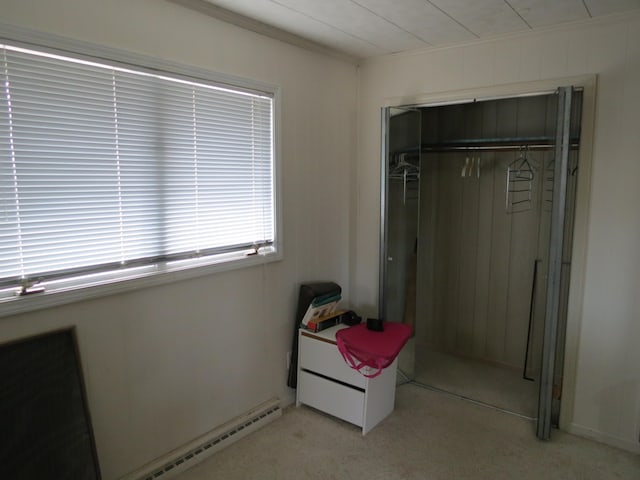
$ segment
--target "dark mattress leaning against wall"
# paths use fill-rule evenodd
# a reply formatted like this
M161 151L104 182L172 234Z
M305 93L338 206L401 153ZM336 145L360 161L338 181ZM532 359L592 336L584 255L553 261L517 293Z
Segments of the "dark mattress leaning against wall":
M341 294L341 287L334 282L316 282L314 283L305 283L301 284L298 298L298 302L295 319L293 327L292 345L291 352L291 359L287 384L291 388L297 388L297 374L298 364L297 360L298 354L298 330L302 320L310 304L315 297L331 294Z

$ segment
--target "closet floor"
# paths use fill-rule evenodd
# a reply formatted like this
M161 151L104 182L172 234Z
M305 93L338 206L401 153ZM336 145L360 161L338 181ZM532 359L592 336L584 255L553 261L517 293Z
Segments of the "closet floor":
M521 371L481 361L440 352L433 351L425 348L416 348L415 357L415 376L414 380L418 383L429 386L527 417L536 417L538 394L538 382L523 380Z

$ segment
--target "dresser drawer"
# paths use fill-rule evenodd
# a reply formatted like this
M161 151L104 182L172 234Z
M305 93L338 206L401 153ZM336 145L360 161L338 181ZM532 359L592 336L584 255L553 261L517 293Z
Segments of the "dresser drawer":
M301 371L298 380L298 401L334 416L361 427L363 422L365 393L355 388L349 387L321 377L309 372Z
M303 334L300 335L299 356L299 368L320 374L360 388L365 388L367 378L360 373L347 365L339 351L336 345L325 340L306 336Z

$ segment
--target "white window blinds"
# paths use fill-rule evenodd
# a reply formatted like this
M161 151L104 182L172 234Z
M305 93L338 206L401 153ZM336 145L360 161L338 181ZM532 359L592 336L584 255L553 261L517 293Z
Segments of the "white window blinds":
M0 44L0 77L3 85L0 95L0 286L114 270L153 263L219 254L270 245L274 242L273 127L273 98L269 94L213 85L156 74L51 55Z

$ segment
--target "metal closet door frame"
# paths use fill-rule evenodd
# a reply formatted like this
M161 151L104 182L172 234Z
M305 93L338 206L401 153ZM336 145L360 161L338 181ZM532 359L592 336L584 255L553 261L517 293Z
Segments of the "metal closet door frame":
M392 107L383 107L381 110L381 124L382 128L381 143L381 165L380 188L380 206L381 204L380 217L379 272L378 313L378 318L383 318L386 306L385 293L385 288L387 272L387 252L388 230L387 225L388 203L388 176L389 168L388 164L389 148L390 126L390 112Z
M551 227L549 243L549 260L547 282L547 291L545 311L545 322L543 332L543 343L536 434L539 439L546 440L550 439L553 396L553 386L561 295L561 275L567 192L567 178L570 146L571 120L573 93L573 86L566 86L557 88L558 100L558 106L555 151L553 194L553 200L551 216Z

